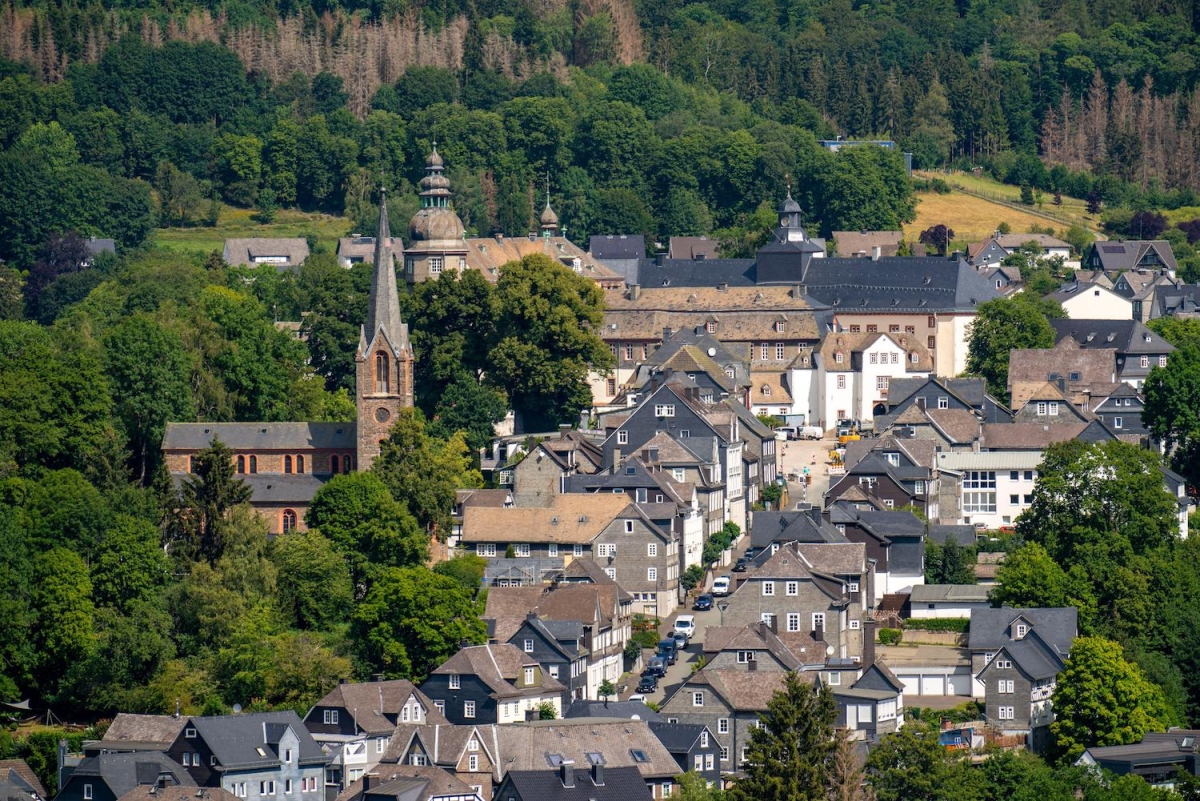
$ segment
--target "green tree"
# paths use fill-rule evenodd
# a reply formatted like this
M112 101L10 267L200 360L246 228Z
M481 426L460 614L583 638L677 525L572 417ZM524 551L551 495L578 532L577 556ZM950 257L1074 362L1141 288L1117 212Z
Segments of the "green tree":
M597 333L602 322L603 298L598 286L544 255L536 254L503 266L496 290L496 344L489 355L493 365L489 378L505 390L513 409L524 418L526 430L539 430L576 419L580 411L591 406L591 390L587 378L589 370L606 371L612 363L611 353Z
M328 630L345 619L351 607L353 596L350 573L345 557L336 551L330 539L314 529L303 532L295 532L276 541L272 556L278 571L278 607L292 625L301 629Z
M745 775L730 791L731 798L758 801L791 801L824 799L831 776L831 763L835 747L833 727L836 719L836 703L828 689L804 682L793 672L788 672L784 685L771 699L758 727L753 729L748 743Z
M459 582L464 588L473 592L481 588L485 573L487 563L485 559L473 553L463 552L448 560L438 562L433 569L435 573L452 578Z
M428 541L414 517L393 496L385 482L374 472L356 472L334 477L316 492L306 516L307 525L329 539L350 565L351 579L354 587L361 588L376 569L386 567L407 567L423 563L428 553Z
M1145 408L1142 420L1156 439L1162 442L1172 467L1187 479L1189 486L1200 486L1200 346L1189 344L1170 356L1169 366L1165 368L1154 367L1144 383ZM1169 331L1179 337L1187 336L1182 326L1173 326Z
M136 314L119 323L105 339L105 370L113 386L116 415L123 428L132 459L134 477L144 482L149 481L161 459L161 443L167 421L191 421L195 415L189 381L191 364L179 338L148 317Z
M976 577L972 566L974 561L973 554L953 539L947 539L944 545L926 543L926 582L932 584L976 584Z
M232 450L218 439L214 438L211 446L192 457L191 473L183 482L178 493L174 537L183 555L193 558L203 558L212 563L219 559L224 551L225 518L231 509L250 500L252 489L236 476Z
M979 304L975 320L969 325L968 373L984 377L989 393L1004 400L1008 398L1008 367L1011 350L1049 348L1055 344L1054 330L1047 319L1064 316L1059 304L1024 293L1007 298L1001 298Z
M710 784L702 775L691 771L675 776L675 780L679 785L679 798L683 801L726 801L726 792Z
M1082 637L1075 640L1055 690L1055 720L1051 725L1055 754L1065 763L1073 762L1088 747L1126 744L1140 741L1146 732L1163 730L1174 722L1161 690L1146 679L1138 667L1126 661L1119 644L1102 638Z
M72 664L87 657L95 646L94 609L91 583L86 565L77 554L64 548L53 548L34 557L32 575L34 583L31 592L32 623L30 637L36 653L35 675L40 698L51 699L58 691L60 682Z
M136 604L153 601L157 597L159 590L167 581L171 567L163 552L157 527L145 520L126 514L118 514L111 527L106 530L98 547L96 557L91 567L91 578L96 605L124 612Z
M885 735L867 757L868 781L879 801L968 801L982 797L976 776L960 758L945 749L939 744L937 733L921 722L910 721L898 732Z
M381 672L390 678L406 678L419 683L436 667L456 652L461 642L480 644L486 640L486 628L479 616L482 611L472 598L472 593L461 586L455 579L437 574L423 567L401 568L384 568L351 616L351 636L356 650L360 673Z
M262 157L263 143L258 137L251 135L241 136L233 134L225 134L213 140L210 152L210 171L226 200L232 204L244 207L251 207L258 198L263 169Z
M1009 553L997 572L997 584L988 595L993 604L1027 608L1073 606L1079 610L1082 627L1087 631L1089 612L1094 611L1095 602L1086 576L1068 574L1050 555L1043 546L1035 542L1029 542Z

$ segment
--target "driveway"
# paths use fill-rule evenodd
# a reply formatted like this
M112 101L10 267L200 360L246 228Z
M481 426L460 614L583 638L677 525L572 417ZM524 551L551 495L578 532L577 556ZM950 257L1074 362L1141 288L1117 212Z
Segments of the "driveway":
M823 505L823 496L830 485L828 472L830 465L828 453L840 445L835 437L828 436L824 439L815 441L799 440L778 443L779 465L780 473L788 478L788 487L793 509L795 504L807 502L819 506ZM792 480L794 474L802 474L806 466L812 479L811 483L806 489L801 481Z

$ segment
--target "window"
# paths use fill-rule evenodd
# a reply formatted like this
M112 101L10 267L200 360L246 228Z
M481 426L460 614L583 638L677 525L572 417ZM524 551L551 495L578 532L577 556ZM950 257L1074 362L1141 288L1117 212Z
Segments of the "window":
M1014 720L1014 706L1000 706L998 709L998 719L1003 720Z
M849 622L849 630L859 630L861 626L861 621L857 619L851 619Z
M1006 680L1002 679L997 682L997 692L1001 694L1014 694L1014 680Z
M236 794L238 797L245 798L247 797L247 790L245 781L237 784L237 792Z
M257 474L257 459L255 455L251 455L249 458L249 472L252 474Z
M1123 417L1114 417L1113 419L1114 427L1119 429L1123 427Z
M840 351L835 353L835 362L839 364L844 363L844 355Z
M994 513L996 509L996 488L995 471L966 471L962 480L963 496L963 513Z
M1010 481L1019 481L1020 472L1015 470L1010 472Z
M330 725L338 723L339 710L324 710L323 715L323 722Z
M1012 662L1009 660L996 660L996 665L997 669L1012 669Z
M794 581L788 581L785 585L785 594L790 597L794 597L798 595L798 582Z
M293 471L293 460L291 455L284 455L284 474L291 474Z
M827 675L827 683L832 686L836 686L841 684L841 676L840 672L831 671Z
M445 704L444 700L439 699L434 701L434 706L440 713L444 714L445 710Z
M658 579L658 571L656 567L647 568L647 581L652 582L656 582Z
M457 690L461 687L459 674L449 674L448 679L448 688L452 690Z
M616 379L610 378L606 380L606 385L607 395L612 396L616 394Z
M624 523L624 527L625 533L630 534L634 533L634 521L630 520L626 520Z
M786 630L790 633L795 633L800 631L800 613L788 613L786 621Z
M812 630L815 631L819 628L824 631L825 621L825 613L822 612L812 613Z
M330 460L331 469L331 473L335 475L339 473L339 460L337 455L331 455Z
M1028 626L1025 624L1020 624L1020 623L1015 626L1015 635L1016 639L1023 639L1028 632Z
M476 555L483 557L495 557L497 552L495 543L480 543L476 545Z
M775 356L776 360L783 360L785 357L785 347L783 343L776 343L775 348Z
M877 391L886 392L889 387L889 376L877 376L876 381Z
M348 474L352 471L353 463L352 458L350 454L344 454L342 460L342 470L343 474Z
M728 734L730 730L730 718L718 718L717 723L717 730L718 734ZM721 759L725 759L724 755Z
M670 782L662 782L662 797L667 798L672 796L672 792L673 784Z
M776 333L785 333L786 329L786 323L783 321L776 321L774 325L774 329Z
M284 756L284 762L288 764L292 763L292 753L291 749L285 749Z
M628 443L628 431L624 430L619 430L617 433L617 442L620 446Z
M775 583L772 581L766 581L762 583L762 596L775 596Z
M872 352L869 357L869 364L878 364L878 354Z
M1167 356L1158 356L1158 367L1166 367L1167 363Z
M848 582L848 591L852 593L859 592L859 582Z
M658 556L658 543L649 543L647 546L647 556L654 558Z
M90 801L93 797L93 785L89 783L83 784L83 797L86 801Z
M550 543L548 546L548 557L558 557L558 545L555 543Z
M524 667L524 682L526 686L532 686L535 682L535 667Z
M703 692L698 691L692 693L692 701L694 707L704 707L704 696Z
M523 651L527 653L532 653L534 649L534 640L530 638L526 638L523 642Z
M463 705L463 718L475 718L475 701L471 700L466 700Z
M443 257L438 256L434 256L429 258L429 270L431 275L440 275L442 272L444 264Z
M1048 412L1050 416L1057 416L1059 413L1059 404L1056 402L1050 402Z
M1027 494L1023 496L1024 504L1032 504L1033 500L1033 494Z
M1149 357L1144 355L1140 357L1140 368L1147 368L1149 365Z
M873 324L868 324L866 329L868 333L874 333L878 332L878 326Z
M764 612L760 614L760 621L770 626L774 624L775 614L770 612Z
M673 417L675 414L675 408L674 404L659 404L655 406L655 417Z
M582 557L584 554L584 546L581 544L575 544L572 553L575 558Z
M193 738L197 737L197 733L196 729L192 727L185 728L185 738Z
M390 384L390 366L386 353L380 352L376 354L375 363L375 389L376 393L384 393L388 392Z
M1034 477L1032 470L1024 471L1024 480L1028 481L1032 481Z
M849 326L849 333L859 333L861 330L861 326L857 324L853 324Z
M1019 504L1020 496L1017 494L1010 494L1010 504L1014 505Z
M291 794L293 790L292 783L292 779L284 779L284 794Z
M479 768L479 762L478 755L474 754L470 754L468 758L468 772L478 772Z
M747 664L750 662L756 661L756 657L754 651L737 651L737 660L739 664Z
M524 543L522 544L514 544L514 553L515 557L527 558L531 555L530 544Z
M846 378L844 374L838 374L837 376L836 383L837 389L846 389Z
M937 409L948 409L949 404L948 401L949 400L947 396L938 396L937 401Z
M237 473L241 474L245 474L245 457L242 455L238 455L236 460L237 466Z
M609 567L604 569L605 574L611 579L615 581L616 579L616 572L615 568Z
M769 345L766 343L761 343L760 352L762 362L768 360L769 356Z
M303 474L305 471L305 460L303 455L296 455L296 472L299 474Z
M632 361L634 357L633 354L633 348L632 344L626 344L624 347L624 358L628 361Z
M720 746L720 759L723 763L729 761L729 752L728 747L724 746Z

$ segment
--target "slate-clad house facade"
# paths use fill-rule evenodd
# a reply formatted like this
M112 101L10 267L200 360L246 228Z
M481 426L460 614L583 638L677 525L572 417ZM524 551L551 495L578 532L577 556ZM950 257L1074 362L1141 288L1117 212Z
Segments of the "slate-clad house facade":
M172 759L181 764L195 783L203 787L219 787L238 797L258 801L321 801L324 796L326 765L329 759L294 712L275 712L212 717L190 717L185 719L182 730L167 752Z
M681 772L693 771L709 782L720 783L720 746L710 730L705 725L650 721L649 725L650 729L676 760Z
M531 717L536 720L541 704L554 708L556 715L561 715L566 687L547 673L533 656L508 643L499 643L463 648L431 673L421 687L422 692L433 701L435 708L452 723L458 725L522 722Z
M1171 353L1175 352L1176 348L1137 320L1103 320L1063 319L1049 321L1055 330L1057 344L1069 336L1083 349L1105 349L1115 351L1118 380L1125 382L1135 389L1140 390L1153 367L1166 367Z
M193 786L197 784L180 765L164 754L152 752L102 754L85 759L72 770L55 797L55 801L116 801L124 795L141 785L152 786Z

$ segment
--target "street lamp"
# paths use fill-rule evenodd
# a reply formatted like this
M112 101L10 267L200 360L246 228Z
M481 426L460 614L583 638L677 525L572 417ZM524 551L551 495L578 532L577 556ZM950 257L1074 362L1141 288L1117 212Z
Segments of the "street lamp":
M723 620L724 614L727 609L729 605L728 602L722 602L717 604L717 607L720 613L720 624L723 628Z

